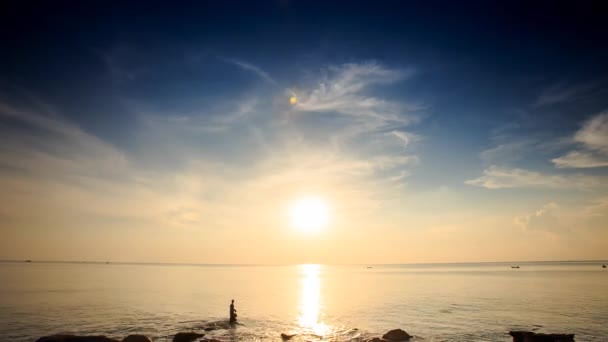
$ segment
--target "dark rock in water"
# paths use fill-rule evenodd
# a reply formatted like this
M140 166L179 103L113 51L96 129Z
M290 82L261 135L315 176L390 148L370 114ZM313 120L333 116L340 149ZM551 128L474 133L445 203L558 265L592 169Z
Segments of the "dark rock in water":
M146 336L142 335L134 334L133 335L129 335L122 340L122 342L152 342L151 339Z
M383 339L393 341L405 341L409 340L412 336L408 334L408 333L401 329L395 329L388 332L382 336Z
M513 338L513 342L574 342L574 334L551 334L537 333L526 331L510 331L509 333Z
M112 339L105 336L87 336L65 335L53 335L49 336L42 337L36 340L36 342L119 342L118 340Z
M288 340L296 336L298 334L289 334L281 333L281 338L284 340Z
M195 340L204 336L204 334L197 333L191 332L180 332L175 335L172 341L175 342L190 342L195 341Z

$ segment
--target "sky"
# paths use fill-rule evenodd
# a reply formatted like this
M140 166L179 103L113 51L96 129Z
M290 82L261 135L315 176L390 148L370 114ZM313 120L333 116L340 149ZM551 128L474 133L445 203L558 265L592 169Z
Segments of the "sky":
M322 2L285 0L262 2L48 2L2 2L0 14L0 259L246 264L323 263L344 264L608 259L608 29L600 2L539 1L535 2L349 1ZM325 225L316 230L296 229L292 213L302 199L318 200L327 214Z

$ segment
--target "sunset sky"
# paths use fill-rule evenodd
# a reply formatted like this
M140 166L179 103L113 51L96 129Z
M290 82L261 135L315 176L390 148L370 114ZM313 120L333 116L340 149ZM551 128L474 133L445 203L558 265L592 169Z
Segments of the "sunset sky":
M553 2L511 2L507 5L439 2L315 2L286 0L273 2L198 2L173 6L136 2L125 4L54 2L0 6L0 259L64 260L193 263L399 263L533 260L608 259L608 31L604 12L591 5Z

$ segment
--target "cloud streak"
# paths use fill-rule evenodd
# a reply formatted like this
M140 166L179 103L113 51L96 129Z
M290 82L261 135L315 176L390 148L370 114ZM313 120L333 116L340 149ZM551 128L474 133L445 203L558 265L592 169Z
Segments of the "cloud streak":
M222 59L226 62L235 65L244 70L253 73L265 81L271 84L276 85L277 81L273 78L265 71L259 67L252 64L251 63L236 59Z
M564 82L561 82L544 89L533 105L535 107L539 107L548 106L575 101L591 95L596 88L595 84L568 84Z
M600 176L574 175L562 175L548 174L517 168L507 168L493 165L483 171L483 175L477 178L465 181L466 184L491 189L528 188L568 189L589 190L596 189L600 189L608 187L608 178Z

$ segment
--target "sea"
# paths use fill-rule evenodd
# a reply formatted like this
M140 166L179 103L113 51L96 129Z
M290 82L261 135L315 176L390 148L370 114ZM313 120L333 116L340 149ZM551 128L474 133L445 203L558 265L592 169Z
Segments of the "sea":
M208 265L48 262L8 262L0 262L0 341L34 341L41 336L60 333L103 335L120 339L130 334L145 334L155 341L170 341L176 332L200 332L220 341L281 341L281 334L295 334L291 341L363 341L397 328L407 331L417 341L510 341L509 330L525 330L548 333L574 333L577 341L608 341L608 270L601 267L606 261L433 264L383 265ZM239 325L205 332L203 328L227 321L232 298L238 313Z

